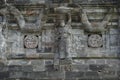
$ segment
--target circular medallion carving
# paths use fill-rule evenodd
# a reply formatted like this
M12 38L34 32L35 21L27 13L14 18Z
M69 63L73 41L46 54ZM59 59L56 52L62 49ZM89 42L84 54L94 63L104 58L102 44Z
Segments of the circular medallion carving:
M27 35L24 39L24 44L26 48L36 48L38 45L38 37L34 35Z
M93 34L89 36L88 39L88 46L91 47L97 48L98 47L102 47L103 43L102 36L97 34Z

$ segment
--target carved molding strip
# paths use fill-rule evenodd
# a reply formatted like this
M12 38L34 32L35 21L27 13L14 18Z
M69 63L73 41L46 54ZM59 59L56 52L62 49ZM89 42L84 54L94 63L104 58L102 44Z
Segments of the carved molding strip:
M25 57L27 56L23 57L16 57L18 56L14 57L8 57L8 60L16 60L19 59L17 60L23 59L27 59L25 60L29 59L27 60L34 59L54 59L54 55L52 53L51 55L47 54L46 55L40 54L41 56L34 57L32 54L33 57ZM84 59L82 60L89 59L120 59L120 57L72 57L72 59ZM48 56L50 57L45 57ZM42 56L43 56L43 57L42 58ZM1 59L0 58L0 60L1 60Z

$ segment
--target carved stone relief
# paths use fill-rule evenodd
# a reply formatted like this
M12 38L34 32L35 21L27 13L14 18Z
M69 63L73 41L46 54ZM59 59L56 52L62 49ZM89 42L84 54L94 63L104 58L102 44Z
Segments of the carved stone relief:
M36 15L36 19L32 22L28 22L26 21L31 19L29 18L26 18L25 20L25 18L21 11L14 6L10 5L11 4L6 4L6 8L4 10L0 10L5 14L5 13L9 14L9 13L13 15L14 16L16 20L18 25L22 31L26 31L31 32L40 31L42 26L41 22L41 18L43 17L42 13L43 15L43 10L42 9L40 10L34 11L30 11L28 12L30 16L31 15ZM32 19L34 18L30 18Z
M111 14L112 12L116 10L117 9L113 9L111 8L108 12L106 16L105 14L105 16L101 22L90 22L87 15L87 10L83 9L82 8L82 13L81 20L85 27L85 29L84 27L85 31L93 33L94 32L98 32L96 33L100 32L103 32L107 30L107 25L110 20L113 16L113 14Z
M77 57L77 55L81 53L82 54L83 54L83 50L82 50L85 46L85 44L81 42L85 41L84 40L83 30L82 32L82 30L72 29L72 34L69 38L69 45L68 49L69 51L69 55L72 57ZM79 32L78 33L78 31L79 31Z
M34 35L26 35L24 39L24 44L25 48L37 48L38 44L38 36Z
M88 42L88 47L92 47L93 48L92 51L95 48L99 48L103 46L103 42L102 35L98 35L102 33L100 32L106 31L106 26L107 24L110 20L112 18L111 11L114 11L111 8L107 15L105 15L105 20L104 18L102 22L90 22L87 16L87 12L86 11L82 9L83 11L80 15L82 14L81 18L84 25L84 28L80 26L79 25L80 29L73 30L72 27L74 27L75 28L72 23L71 16L75 11L76 14L80 13L77 11L81 9L80 8L75 10L74 9L73 7L64 6L60 6L56 8L53 9L56 10L55 17L57 12L59 13L60 20L59 18L58 23L57 22L56 17L54 20L58 25L57 26L53 25L52 28L47 26L46 30L45 28L44 30L42 23L44 24L42 21L43 15L45 12L42 11L47 9L41 8L35 10L35 11L31 9L32 10L25 11L25 14L29 17L24 16L24 13L15 7L11 5L6 5L5 13L11 14L18 20L16 20L19 27L19 30L14 30L9 33L8 41L10 41L10 45L12 45L12 51L13 53L17 53L21 52L21 49L19 48L22 48L21 44L23 45L23 49L29 54L30 53L53 53L54 49L58 50L54 53L57 53L57 58L62 59L71 58L72 60L72 57L76 57L79 55L77 54L83 53L84 55L85 42L89 41ZM3 33L2 35L2 30L0 31L1 37L1 45L4 45L3 49L4 48L6 43L5 44L6 38L5 40ZM83 38L85 32L84 31L84 30L91 33L90 34L88 37L88 40ZM53 28L57 28L59 30L54 33L53 33ZM53 34L57 34L57 38L58 39L54 40L53 36L54 38ZM21 41L21 34L24 35L24 36ZM57 46L55 47L53 46L57 44ZM51 16L51 15L48 16L52 17ZM80 23L80 21L77 22ZM1 27L3 26L1 25L0 25ZM115 42L111 43L114 44L114 43ZM45 15L44 17L46 17ZM44 23L46 24L48 23ZM51 24L50 22L49 24ZM36 34L37 32L37 36ZM4 10L3 11L4 13ZM60 14L61 13L63 14ZM34 15L36 16L33 16ZM67 20L69 21L66 21ZM25 35L24 34L25 32Z
M81 20L84 26L85 26L84 30L87 32L88 32L92 33L88 36L88 47L97 48L102 47L103 46L103 42L102 35L99 35L99 33L101 33L107 31L109 27L107 26L111 18L112 19L113 18L113 14L110 14L116 10L115 8L113 9L112 7L104 17L102 21L100 22L101 21L97 22L90 22L87 15L87 10L83 9L82 8L82 13ZM96 32L97 34L95 34Z
M103 43L103 40L101 35L97 34L92 34L88 36L88 46L91 47L95 48L102 47Z
M59 24L60 27L58 29L59 37L58 38L58 42L59 52L60 58L65 59L63 58L68 58L69 53L67 49L69 44L69 39L68 39L71 35L72 26L71 25L71 13L69 13L67 14L68 18L68 20L65 24L64 16L62 14L61 18L62 18L60 22L60 26Z
M23 45L20 43L22 43L22 39L23 39L21 35L21 33L18 29L17 31L15 30L9 30L8 33L7 37L8 36L7 40L7 44L9 44L6 46L10 46L8 48L12 51L9 51L9 53L13 53L18 54L19 53L23 53Z
M4 15L5 15L4 10L5 9L0 9L0 19L1 17L0 24L0 56L1 54L0 58L5 59L6 52L7 42L6 44L7 40L6 37L6 33L4 33L6 30L5 26L6 28L5 23L6 19Z
M4 25L0 24L0 55L4 55L6 50L5 51L6 47L6 42L5 35L4 37L2 30L3 26Z
M54 41L53 34L53 30L49 29L45 29L47 30L43 30L42 33L42 44L41 42L42 48L42 52L53 52Z
M42 27L41 20L43 16L43 10L28 10L30 11L26 11L26 14L29 16L25 18L25 22L26 22L24 26L23 30L30 32L42 31L41 30Z

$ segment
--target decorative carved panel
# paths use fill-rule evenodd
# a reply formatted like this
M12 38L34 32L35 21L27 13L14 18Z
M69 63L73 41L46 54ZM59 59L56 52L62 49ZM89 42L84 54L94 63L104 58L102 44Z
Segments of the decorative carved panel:
M53 36L54 38L53 33L54 32L50 29L46 30L48 29L42 31L42 46L43 52L52 52L53 51L54 41Z
M77 29L73 29L72 31L72 35L70 36L68 41L69 43L68 47L69 45L68 49L69 53L72 57L75 57L82 52L84 51L82 50L85 45L86 44L82 43L84 38L83 37L83 31L78 29L77 31ZM79 31L79 32L78 33L78 31ZM83 52L83 54L84 54L84 53Z
M38 45L38 37L35 35L26 35L24 39L24 44L25 48L36 48Z
M102 47L103 43L103 40L101 35L97 34L92 34L88 36L88 46L91 47L95 48Z

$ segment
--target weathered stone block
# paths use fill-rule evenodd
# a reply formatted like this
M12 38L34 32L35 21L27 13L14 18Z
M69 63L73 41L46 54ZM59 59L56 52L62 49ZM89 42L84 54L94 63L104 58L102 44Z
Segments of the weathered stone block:
M94 71L87 71L86 73L85 71L85 76L88 77L98 77L99 76L98 72Z
M117 76L119 76L120 78L120 71L117 71Z
M55 70L54 67L53 60L46 60L45 63L45 70L48 71L54 71Z
M33 71L45 71L45 61L43 60L32 60L30 61L31 65L32 67L33 65Z
M84 72L80 71L82 72L73 72L69 71L67 72L66 73L66 77L64 78L68 79L72 79L84 77Z
M39 58L39 54L35 53L31 54L26 54L26 58L32 58L30 59L35 58Z
M105 61L107 62L105 63L115 65L117 64L120 65L120 63L119 59L109 59Z
M109 71L119 71L119 67L120 68L118 64L115 65L113 64L114 65L110 64L108 65L104 68L104 70Z
M105 66L106 65L101 65L91 64L90 66L89 64L89 69L93 71L100 71L104 70Z
M87 59L89 60L84 60L86 65L87 63L88 65L91 64L95 64L96 63L95 59Z
M31 65L25 65L27 66L22 66L22 71L25 72L32 72L33 70L33 66Z
M0 72L0 78L1 80L9 78L9 72Z
M52 71L47 73L47 77L50 79L61 79L65 78L65 72L59 71Z
M24 54L11 54L7 57L10 59L16 59L19 58L17 59L21 58L25 58L27 56Z
M117 77L113 78L115 77L111 78L104 78L104 80L119 80L120 78Z
M114 35L119 34L120 29L116 28L116 29L111 28L110 30L110 34L116 34Z
M113 77L111 78L116 77L118 76L116 74L118 73L115 71L114 71L105 70L100 74L103 75L104 78L108 78Z
M1 67L0 65L0 72L4 72L8 71L8 67L6 66Z
M66 65L61 65L60 67L60 71L72 71L73 69L72 70L72 65L68 64Z
M90 77L92 78L88 77L90 78L82 78L77 80L119 80L119 78L107 78L95 77Z
M22 66L16 65L10 65L9 67L8 65L9 71L22 71Z
M77 65L72 65L72 71L88 71L89 70L89 66L85 64L75 64Z
M110 46L119 46L119 35L117 34L114 34L110 35Z
M67 80L79 80L76 78L72 79L64 79Z
M98 64L101 65L99 64L104 65L106 63L106 59L95 59L96 64Z
M54 65L46 65L45 67L46 69L44 70L49 71L55 71Z
M60 60L60 65L65 65L73 63L72 62L72 60L70 59L62 59L64 60Z
M52 53L40 53L39 56L40 60L41 58L44 59L53 59L54 58L54 54Z
M4 72L8 71L8 67L3 63L0 62L0 72Z
M12 60L8 60L8 65L20 65L18 66L23 65L27 65L29 61L22 59L12 59L14 60L10 59Z
M47 77L47 73L43 71L40 71L36 72L28 72L24 73L27 74L27 78L29 79L33 79L34 80L35 79L39 79L37 80L42 79L46 79Z
M25 78L27 76L24 72L18 71L13 71L11 72L10 73L10 78L16 79L19 78Z
M72 64L84 64L84 63L88 64L86 60L77 59L73 59L72 62Z
M53 64L53 60L46 60L45 63L45 65L52 65Z

